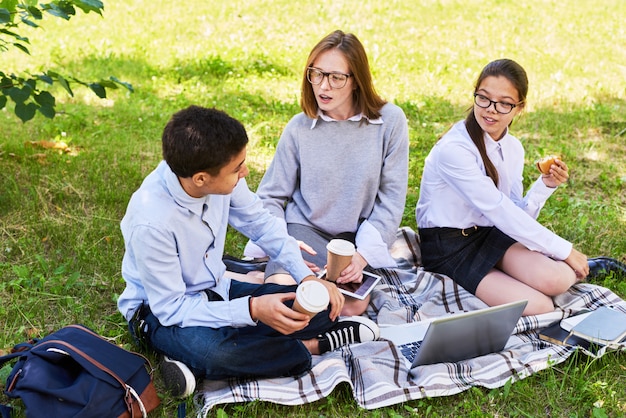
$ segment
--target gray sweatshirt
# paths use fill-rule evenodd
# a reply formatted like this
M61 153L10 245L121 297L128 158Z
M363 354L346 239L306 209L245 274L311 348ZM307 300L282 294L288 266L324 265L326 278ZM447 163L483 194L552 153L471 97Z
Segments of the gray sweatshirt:
M407 120L401 108L388 102L381 110L381 118L369 121L357 117L342 121L330 121L326 118L311 119L301 113L293 117L287 125L278 143L275 155L258 188L257 193L271 212L289 223L296 223L314 227L332 235L344 232L356 232L356 247L372 267L384 267L390 265L388 249L393 242L403 215L407 191L409 138Z

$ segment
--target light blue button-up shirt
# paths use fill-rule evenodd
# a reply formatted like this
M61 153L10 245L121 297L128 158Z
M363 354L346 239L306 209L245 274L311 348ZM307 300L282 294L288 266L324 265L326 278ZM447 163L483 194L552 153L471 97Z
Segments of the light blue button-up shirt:
M245 179L241 179L230 195L210 195L200 198L191 197L184 190L167 164L163 161L144 181L141 186L132 196L121 224L126 250L122 264L122 274L127 286L118 299L118 309L128 320L140 303L147 302L155 315L164 326L204 326L214 328L229 326L237 327L256 324L249 315L249 297L229 300L230 279L224 277L225 269L222 259L228 224L245 235L265 250L268 255L284 262L284 268L299 282L306 276L313 274L303 261L297 242L287 234L285 225L263 208L261 201L248 187ZM204 289L210 289L222 296L225 302L209 302Z

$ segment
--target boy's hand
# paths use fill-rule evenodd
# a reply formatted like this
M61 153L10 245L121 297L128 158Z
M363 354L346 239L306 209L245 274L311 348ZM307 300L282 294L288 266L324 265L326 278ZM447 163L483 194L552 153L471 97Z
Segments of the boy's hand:
M309 324L310 318L308 315L295 311L286 306L283 302L295 299L295 293L286 293L268 294L250 298L250 314L253 320L260 321L281 333L287 335L303 329Z
M344 296L333 282L326 280L319 279L314 276L308 276L302 280L302 282L306 281L313 280L317 281L325 286L328 291L330 300L331 310L329 314L330 319L333 321L339 317L345 301L345 297Z

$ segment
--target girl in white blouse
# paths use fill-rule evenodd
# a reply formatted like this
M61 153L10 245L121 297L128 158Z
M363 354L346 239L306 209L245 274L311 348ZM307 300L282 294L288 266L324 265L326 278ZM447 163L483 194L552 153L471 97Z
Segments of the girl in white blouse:
M536 219L547 198L569 177L567 164L557 159L547 174L542 174L524 197L522 180L524 159L524 150L519 140L509 133L508 128L514 119L524 108L528 85L526 73L520 65L508 58L490 62L482 71L475 85L473 106L466 119L455 124L435 145L426 159L416 211L424 269L444 274L491 306L522 299L529 300L524 315L544 313L554 310L552 298L587 276L589 269L586 256L573 248L572 244L541 225Z

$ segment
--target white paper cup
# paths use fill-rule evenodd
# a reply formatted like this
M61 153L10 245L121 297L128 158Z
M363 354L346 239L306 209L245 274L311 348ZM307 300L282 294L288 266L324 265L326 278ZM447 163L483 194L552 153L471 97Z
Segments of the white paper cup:
M340 275L343 270L350 265L353 256L356 250L354 244L349 241L341 239L332 239L327 245L327 267L326 280L335 281Z
M310 315L312 317L318 313L325 310L329 304L329 294L325 286L319 282L307 281L298 285L296 292L296 298L293 304L293 309L297 311Z

